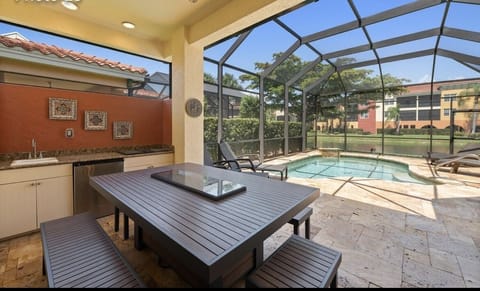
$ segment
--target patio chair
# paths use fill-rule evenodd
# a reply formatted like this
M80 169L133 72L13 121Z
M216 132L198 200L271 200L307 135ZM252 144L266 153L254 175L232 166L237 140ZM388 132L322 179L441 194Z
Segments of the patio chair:
M427 155L424 157L427 159L428 163L434 165L438 164L438 161L441 160L453 159L461 157L468 154L473 154L480 155L480 143L471 143L466 145L461 149L454 154L443 153L437 152L427 152Z
M451 168L450 172L455 173L457 173L459 167L480 167L480 155L476 154L466 154L454 158L448 159L441 159L437 161L435 166L435 170L436 172L438 168L443 167L451 167Z

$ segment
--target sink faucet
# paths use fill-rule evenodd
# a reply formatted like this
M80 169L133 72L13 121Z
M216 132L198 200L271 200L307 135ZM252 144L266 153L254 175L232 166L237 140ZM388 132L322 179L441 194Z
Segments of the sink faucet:
M33 158L36 159L37 157L37 145L35 140L33 137L32 142L33 154Z

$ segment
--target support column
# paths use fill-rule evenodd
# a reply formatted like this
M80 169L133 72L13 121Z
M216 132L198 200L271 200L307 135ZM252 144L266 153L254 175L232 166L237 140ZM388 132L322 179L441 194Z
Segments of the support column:
M204 118L203 107L204 103L203 80L203 47L189 44L186 40L186 30L183 28L177 31L171 41L172 57L172 142L175 152L175 163L191 162L196 163L203 164L203 145L204 141L203 132ZM202 105L202 114L197 117L192 117L187 114L185 108L187 100L193 98L199 100Z

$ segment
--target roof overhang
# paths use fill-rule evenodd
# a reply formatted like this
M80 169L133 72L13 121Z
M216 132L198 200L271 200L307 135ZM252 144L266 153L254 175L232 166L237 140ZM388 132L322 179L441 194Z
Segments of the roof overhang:
M54 55L45 55L41 53L33 52L28 52L20 48L11 48L0 45L0 57L19 61L51 66L88 73L96 74L128 80L129 79L135 81L144 81L146 75L108 67L103 67L96 64L91 64L81 60L74 60L67 58L60 58Z

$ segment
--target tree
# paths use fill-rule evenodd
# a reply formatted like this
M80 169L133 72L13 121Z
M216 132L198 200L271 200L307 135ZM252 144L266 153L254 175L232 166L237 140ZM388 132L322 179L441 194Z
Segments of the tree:
M223 80L222 82L223 86L236 89L243 89L243 88L240 84L238 79L236 79L234 75L227 73L226 72L223 76Z
M205 73L204 71L204 82L215 84L217 83L217 79L212 75L208 73Z
M344 98L348 98L348 104L372 104L370 100L377 100L382 97L382 79L378 76L372 76L373 70L355 68L344 70L340 73L335 73L330 76L325 75L333 68L328 64L321 62L308 72L294 85L300 89L306 88L321 78L327 77L324 83L320 84L310 92L308 92L311 97L319 95L318 102L323 102L322 99L326 98L336 100L334 106L324 107L321 112L331 120L336 119L340 119L339 124L343 123L340 121L345 118ZM266 98L265 103L271 108L284 111L284 96L285 84L291 79L309 63L292 54L282 63L276 68L272 72L265 80L264 85ZM404 90L402 83L409 80L395 77L387 74L383 76L386 94L394 94ZM289 88L289 113L302 117L302 94L298 94L296 89ZM243 82L249 82L247 89L259 90L259 80L256 76L244 74L239 77ZM283 53L274 53L272 63L266 62L265 63L259 62L255 63L255 68L259 73L270 67ZM339 67L357 62L354 58L337 58L335 65ZM347 113L351 115L359 114L370 108L359 109L359 106L351 106L354 111ZM350 91L353 87L356 93L349 93L345 96L346 91ZM317 114L320 112L313 112L307 108L308 114ZM320 114L319 119L324 119Z
M285 88L284 84L294 76L299 71L305 66L306 62L304 62L298 57L294 55L291 55L266 78L264 83L265 93L265 102L271 109L283 111L284 105ZM296 94L294 89L290 88L289 91L290 101L292 109L290 113L296 114L297 116L301 116L301 98ZM239 77L242 82L248 82L249 84L246 89L259 90L259 80L256 76L245 74ZM272 65L266 61L266 63L256 62L255 65L255 69L259 72L263 71ZM281 53L273 53L273 62L283 54ZM298 100L300 100L300 105L298 105Z
M223 86L236 89L242 89L244 88L240 85L239 81L233 74L225 73L223 76L223 83L222 81ZM204 72L204 82L210 83L212 84L216 84L219 82L218 81L212 74Z
M259 99L258 97L246 95L242 99L240 105L240 118L257 118L258 120L260 113L260 108ZM275 119L275 112L271 109L266 108L265 113L265 120L268 121L274 121Z
M386 112L386 119L395 121L396 131L396 135L399 135L400 133L400 122L401 124L400 115L400 109L397 103L397 106L393 107L390 107Z
M240 105L240 117L243 118L259 118L260 109L259 98L247 95L242 98Z

